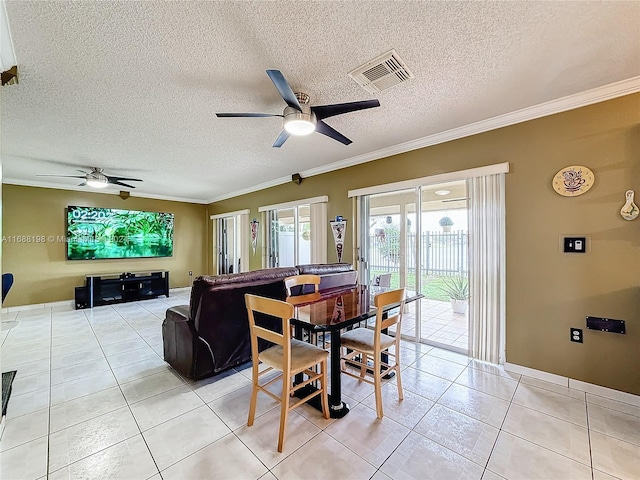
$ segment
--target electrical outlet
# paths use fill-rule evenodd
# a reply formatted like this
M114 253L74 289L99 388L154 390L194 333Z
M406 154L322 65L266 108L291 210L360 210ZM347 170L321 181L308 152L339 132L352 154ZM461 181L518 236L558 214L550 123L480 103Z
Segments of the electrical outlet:
M570 328L571 334L571 341L574 342L583 343L583 331L584 330L572 327Z

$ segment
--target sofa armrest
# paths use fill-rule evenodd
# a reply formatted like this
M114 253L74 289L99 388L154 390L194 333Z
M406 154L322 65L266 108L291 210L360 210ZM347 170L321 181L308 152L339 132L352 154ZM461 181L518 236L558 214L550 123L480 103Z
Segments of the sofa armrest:
M207 343L199 337L189 317L189 305L180 305L168 309L162 325L164 359L179 373L190 378L196 379L205 377L213 373L214 369L213 355Z

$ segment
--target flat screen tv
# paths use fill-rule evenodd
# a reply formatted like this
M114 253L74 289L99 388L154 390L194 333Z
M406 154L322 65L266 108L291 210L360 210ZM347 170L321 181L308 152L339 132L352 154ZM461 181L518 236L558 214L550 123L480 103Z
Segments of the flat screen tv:
M68 206L67 211L67 259L73 260L112 259L160 257L171 257L173 252L174 213L166 213L90 207Z

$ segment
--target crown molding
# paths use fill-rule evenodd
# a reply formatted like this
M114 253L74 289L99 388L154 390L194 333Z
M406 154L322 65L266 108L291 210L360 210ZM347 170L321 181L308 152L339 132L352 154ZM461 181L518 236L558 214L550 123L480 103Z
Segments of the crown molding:
M389 147L299 172L301 176L305 178L326 173L391 156L439 144L508 126L567 111L631 94L640 92L640 75L631 78L547 102L452 129ZM208 203L212 203L250 193L286 183L291 181L290 177L284 177L247 188L211 198Z
M23 186L54 189L58 190L79 191L77 192L96 194L119 195L120 191L108 190L88 190L87 188L76 186L62 186L49 184L45 182L30 181L8 178L2 178L2 183ZM201 204L205 205L212 202L201 199L161 195L133 192L129 192L131 197L155 199L158 200L174 201L178 202L187 203Z
M285 176L287 177L282 177L265 182L242 189L226 194L219 195L211 198L205 203L212 203L239 196L252 193L258 191L287 183L291 181L291 176Z

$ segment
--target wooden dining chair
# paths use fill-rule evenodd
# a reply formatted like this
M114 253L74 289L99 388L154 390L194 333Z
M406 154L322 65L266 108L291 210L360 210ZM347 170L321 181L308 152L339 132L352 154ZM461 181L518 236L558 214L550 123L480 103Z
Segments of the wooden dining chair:
M302 275L297 275L288 277L284 280L287 296L302 294L314 293L318 293L320 281L321 281L320 276L311 274L306 274ZM305 285L313 285L314 289L313 292L308 291L308 289L304 289ZM297 290L292 290L292 288L297 286L301 287Z
M375 295L374 304L377 309L375 325L373 329L365 327L350 330L342 334L341 341L342 348L347 350L341 355L342 361L342 372L346 374L371 384L375 386L376 410L378 419L383 417L382 395L381 390L382 377L388 375L391 371L395 371L396 375L399 400L403 400L403 394L399 359L400 351L401 323L406 289L402 288ZM360 366L360 374L356 375L348 369L348 364ZM382 332L395 325L395 338ZM388 362L382 362L381 353L387 353ZM385 312L390 305L397 305L397 309ZM368 362L371 356L373 363L373 369ZM388 351L391 346L395 347L393 353ZM393 356L393 363L389 358Z
M252 390L247 425L252 426L254 422L258 391L261 391L281 403L280 425L277 450L282 453L284 445L286 424L289 411L320 394L324 418L329 418L327 379L327 362L328 352L311 344L291 338L290 320L294 313L294 306L285 302L249 294L244 294L250 326L252 357ZM256 323L256 313L281 319L281 332ZM303 387L316 382L320 380L320 388L292 404L291 399L292 394ZM282 390L280 398L265 388L282 378ZM281 374L260 385L259 377L273 370L279 370ZM258 351L258 338L266 340L274 345L261 352ZM293 376L303 373L307 376L301 383L293 386ZM269 367L259 372L260 361ZM313 368L320 364L319 374Z

